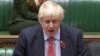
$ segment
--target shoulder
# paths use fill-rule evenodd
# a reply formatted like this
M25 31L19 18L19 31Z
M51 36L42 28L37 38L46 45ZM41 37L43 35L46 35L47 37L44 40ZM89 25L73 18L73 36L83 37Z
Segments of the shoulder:
M82 31L81 29L70 26L66 25L61 25L61 28L68 32L74 33Z
M75 39L83 37L83 34L81 29L69 26L65 25L62 25L61 27L61 31L65 33L62 34L67 34L69 37Z
M34 26L26 28L21 31L21 36L23 34L27 37L31 37L35 36L38 32L39 31L43 30L41 28L41 26L37 25L38 26Z
M41 27L38 25L36 26L32 26L24 29L21 31L28 34L29 33L34 33L38 31Z
M64 25L61 26L61 30L63 33L63 35L67 35L69 37L65 37L71 40L73 40L73 41L75 44L78 40L78 42L82 42L83 40L83 35L82 31L78 28L73 27Z

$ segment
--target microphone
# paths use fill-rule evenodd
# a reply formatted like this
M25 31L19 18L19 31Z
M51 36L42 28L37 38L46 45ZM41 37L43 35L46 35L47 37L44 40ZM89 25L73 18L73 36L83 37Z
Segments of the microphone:
M63 42L65 41L60 41L61 43L61 48L65 48L66 46L67 45Z

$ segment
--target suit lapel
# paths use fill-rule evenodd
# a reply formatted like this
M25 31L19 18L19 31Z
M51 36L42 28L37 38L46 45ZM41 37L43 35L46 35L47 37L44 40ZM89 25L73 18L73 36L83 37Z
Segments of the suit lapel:
M36 40L35 38L33 49L33 54L34 52L33 56L45 56L44 53L45 55L44 50L44 40L43 33L41 27L40 27L38 31L38 34L36 36Z
M70 56L70 49L69 44L70 46L69 42L70 42L68 38L69 37L65 29L61 26L60 30L61 28L60 39L60 40L63 41L64 45L65 43L65 47L62 47L62 42L61 45L61 56Z

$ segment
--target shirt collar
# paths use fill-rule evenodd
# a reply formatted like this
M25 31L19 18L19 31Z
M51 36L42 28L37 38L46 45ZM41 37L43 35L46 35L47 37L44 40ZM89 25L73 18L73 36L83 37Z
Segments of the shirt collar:
M56 41L57 40L60 41L60 27L54 37ZM46 34L44 30L43 29L44 39L45 41L48 40L49 36L48 38L47 32Z

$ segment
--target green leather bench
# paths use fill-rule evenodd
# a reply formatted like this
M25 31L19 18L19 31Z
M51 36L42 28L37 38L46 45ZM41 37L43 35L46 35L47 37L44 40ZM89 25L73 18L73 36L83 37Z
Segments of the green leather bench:
M8 29L8 23L9 17L11 14L13 7L13 0L0 0L0 34L9 34Z
M65 16L64 23L75 27L81 28L83 31L88 32L100 32L100 1L96 0L54 0L56 1L60 1L60 4L64 7L65 11Z
M83 31L88 32L100 32L100 22L99 24L100 18L100 1L88 0L84 1L86 0L53 0L57 2L62 6L63 6L64 10L65 8L65 13L64 24L65 24L76 27L81 28ZM0 0L0 34L9 34L9 30L7 29L9 29L8 24L9 16L11 15L13 8L14 4L13 6L13 0Z

